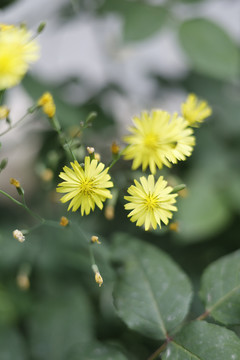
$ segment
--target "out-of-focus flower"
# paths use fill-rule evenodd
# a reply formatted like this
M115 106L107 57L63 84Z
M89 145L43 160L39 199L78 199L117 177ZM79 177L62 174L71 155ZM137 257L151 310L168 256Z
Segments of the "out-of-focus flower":
M108 168L104 169L105 165L95 159L90 161L90 157L86 156L84 167L81 167L77 161L71 163L72 169L66 166L63 168L64 172L61 172L59 176L65 182L58 183L57 192L66 193L60 200L64 203L71 200L68 210L76 211L81 206L81 215L88 215L90 211L95 209L95 203L101 210L103 207L103 202L108 198L113 198L108 188L112 187L113 183L110 181L111 177L108 173Z
M36 41L31 39L32 35L25 27L19 27L11 25L7 25L1 24L0 27L0 90L12 87L18 84L21 80L28 70L30 64L38 59L39 55L39 49L38 45Z
M211 108L206 101L200 100L199 100L195 94L189 94L189 95L186 101L182 105L182 115L187 122L188 122L190 126L197 126L201 123L208 117L212 114L212 110Z
M39 99L37 103L37 105L42 107L43 112L50 118L53 118L56 112L56 107L52 96L49 92L45 92Z
M128 189L129 196L124 197L128 202L125 206L125 210L131 210L128 216L132 222L136 222L136 225L139 226L145 225L145 230L149 230L150 226L151 228L156 229L158 224L161 229L161 220L166 226L172 217L172 211L177 211L177 207L173 205L176 201L177 194L172 194L172 187L168 186L166 182L161 175L155 184L154 175L149 175L148 178L144 177L140 177L140 182L134 179L135 186L131 185Z
M188 122L175 113L172 117L168 112L160 110L154 110L150 113L144 112L143 111L140 118L136 117L133 118L134 125L129 129L132 135L125 136L124 140L129 144L123 153L126 160L133 160L132 168L136 169L141 165L144 172L148 166L150 169L151 173L156 174L156 168L161 169L163 165L170 167L172 163L176 163L180 160L186 160L186 157L191 155L195 141L192 129L188 127Z

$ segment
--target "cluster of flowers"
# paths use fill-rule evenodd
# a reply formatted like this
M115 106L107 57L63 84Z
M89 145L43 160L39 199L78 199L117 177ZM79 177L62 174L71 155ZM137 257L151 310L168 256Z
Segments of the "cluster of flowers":
M161 222L167 225L172 216L172 212L177 210L175 205L177 194L172 187L168 185L162 176L155 179L156 171L164 166L169 167L179 161L186 160L192 153L195 142L193 134L193 127L197 126L211 115L211 109L205 101L199 100L194 94L190 94L187 99L182 105L182 116L175 113L171 116L167 111L159 110L154 110L149 113L144 111L140 116L132 118L134 125L129 129L130 134L123 139L128 144L122 153L125 160L132 160L132 169L135 170L141 166L143 171L149 170L151 174L147 177L142 176L139 181L134 180L134 184L129 187L127 191L129 195L124 197L127 202L124 209L130 210L129 217L138 226L144 225L145 229L161 227ZM71 168L65 166L59 176L64 181L58 184L57 192L66 194L60 199L64 203L70 201L68 210L77 211L80 207L81 215L88 214L95 209L95 204L102 210L104 200L113 198L109 188L114 187L108 170L102 162L89 152L90 156L86 156L82 165L75 161L71 163ZM19 26L0 24L0 92L19 83L32 62L36 61L39 55L39 48L31 33L23 25ZM60 131L60 126L55 116L56 108L51 94L45 93L39 100L36 107L41 107L50 120L55 130ZM0 106L0 118L8 119L9 109L5 106ZM38 27L38 33L42 31L44 24Z
M135 170L141 166L144 172L148 167L151 173L148 177L144 176L140 177L140 181L134 180L135 185L131 185L127 191L129 195L123 198L128 201L124 208L131 211L128 215L131 221L136 223L137 226L145 225L145 231L151 228L156 229L158 224L161 229L161 220L166 226L172 217L172 212L177 210L175 204L177 195L172 187L167 185L167 181L161 176L157 179L154 178L157 169L161 169L164 165L169 167L181 160L184 160L191 155L195 141L193 134L193 127L198 125L211 115L211 109L205 101L199 100L194 94L190 94L187 99L182 105L182 117L175 113L171 116L168 112L161 110L154 110L150 113L142 112L141 116L133 118L134 126L130 127L131 134L123 138L128 145L123 151L123 155L126 160L133 160L132 169ZM109 188L114 187L108 172L110 168L105 168L104 164L95 159L91 159L86 155L84 165L80 165L77 161L71 164L71 168L65 166L59 176L63 181L57 186L57 191L61 193L67 193L60 199L64 203L70 201L68 209L74 211L81 208L81 215L88 215L90 211L95 209L95 204L102 210L104 201L112 197Z

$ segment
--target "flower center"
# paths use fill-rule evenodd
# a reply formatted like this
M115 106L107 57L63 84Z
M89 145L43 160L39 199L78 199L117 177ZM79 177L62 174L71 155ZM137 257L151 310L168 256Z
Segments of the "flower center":
M148 134L144 137L144 144L147 148L152 149L156 149L158 145L158 136L156 134L150 133Z
M84 179L80 185L80 191L86 195L91 194L93 190L93 180L86 178L88 179Z
M153 210L159 207L158 205L158 201L156 197L151 194L148 194L145 200L145 204L147 208L147 210Z

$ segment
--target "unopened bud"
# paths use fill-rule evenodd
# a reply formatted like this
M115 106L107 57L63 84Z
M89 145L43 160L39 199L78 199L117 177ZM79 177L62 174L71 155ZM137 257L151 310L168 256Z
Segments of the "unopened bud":
M98 236L92 236L91 238L91 242L94 243L101 244L101 242L99 240Z
M16 229L16 230L13 231L13 237L19 241L19 242L23 242L25 241L25 237L22 232Z
M99 272L96 272L95 275L95 280L98 285L99 283L99 286L100 288L103 283L103 279Z
M101 157L99 153L94 153L94 158L98 161L100 162L101 161Z
M66 227L69 223L69 221L66 217L62 216L60 220L60 225L64 227Z
M115 142L113 142L111 146L111 151L113 155L118 155L119 153L120 148L118 144Z
M46 22L41 22L38 27L37 29L37 33L39 34L44 30L46 26Z
M179 223L177 222L173 222L169 224L169 230L174 232L178 232L179 230Z
M94 153L95 151L94 147L88 147L86 148L89 154L90 155Z
M108 204L105 208L104 214L107 220L111 220L114 219L115 213L115 211L114 206L109 204L109 206Z

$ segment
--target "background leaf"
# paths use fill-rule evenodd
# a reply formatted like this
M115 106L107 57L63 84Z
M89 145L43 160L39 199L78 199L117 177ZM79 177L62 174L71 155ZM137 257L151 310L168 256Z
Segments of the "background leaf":
M133 2L124 0L107 0L101 10L105 12L116 12L120 14L124 19L124 24L123 35L125 41L138 41L148 37L152 35L158 31L163 25L166 20L168 14L167 10L163 7L157 6L153 6L146 3Z
M154 339L166 338L166 332L170 332L174 328L183 320L188 311L192 294L190 282L185 274L169 256L160 250L139 240L126 235L121 234L114 239L114 250L124 261L124 269L119 279L116 284L114 292L115 305L119 315L122 319L129 327Z
M207 309L216 320L226 324L240 324L240 251L236 251L236 252L219 259L208 267L205 271L202 278L201 297Z
M191 62L194 69L211 77L215 77L221 79L233 79L239 75L239 50L237 46L226 32L221 27L206 19L201 18L197 19L192 19L185 22L181 25L179 34L180 38L180 42L186 54Z
M88 360L121 360L127 360L127 358L117 349L110 345L105 345L98 342L90 342L92 343L85 344L81 344L78 348L74 349L72 353L70 353L67 359L70 360L77 360L81 359Z
M27 353L24 341L23 339L18 332L12 329L4 327L0 329L0 359L3 360L9 360L13 359L18 360L26 360L27 358Z
M240 341L235 333L222 327L202 321L196 321L183 328L181 332L176 337L173 342L169 344L165 354L163 356L163 360L232 360L236 360L240 358Z

